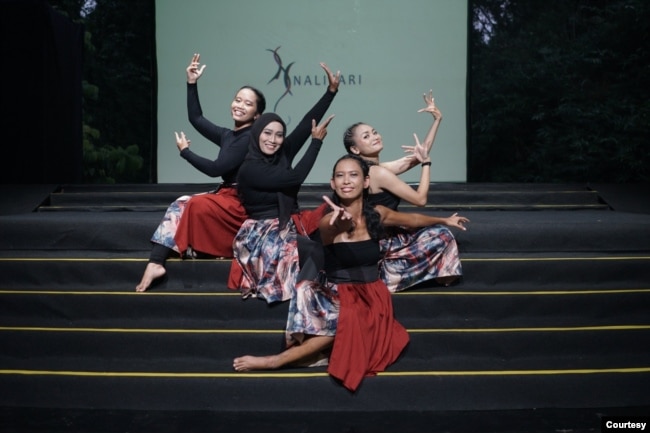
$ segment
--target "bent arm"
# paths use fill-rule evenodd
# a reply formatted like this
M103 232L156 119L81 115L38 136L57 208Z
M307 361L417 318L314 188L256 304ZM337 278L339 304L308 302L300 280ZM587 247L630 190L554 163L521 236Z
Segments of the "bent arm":
M213 123L204 117L200 103L198 93L198 87L197 83L187 83L187 104L188 120L192 125L202 136L219 146L221 145L221 137L226 129Z
M423 166L419 183L417 189L414 189L392 172L381 166L372 166L370 169L370 176L373 187L390 192L401 199L414 205L421 207L427 205L430 180L430 166Z
M299 187L304 182L315 162L318 154L322 145L322 139L313 138L307 150L299 162L292 168L288 169L280 166L266 167L264 173L259 173L259 167L244 164L239 176L244 176L253 188L261 190L281 190L294 187Z
M191 164L195 168L204 174L211 177L217 177L226 175L235 171L242 163L247 153L250 134L246 133L240 135L233 140L226 139L227 144L222 147L216 159L212 160L201 156L191 151L189 147L184 149L180 152L180 156Z
M305 115L293 131L286 137L285 141L286 151L289 156L290 160L292 160L300 150L309 137L312 131L312 121L319 123L329 108L337 92L332 92L329 88L325 93Z
M433 117L433 121L421 145L424 149L424 154L429 155L436 137L438 129L442 119L442 113L435 105L431 92L429 94L425 94L424 97L427 107L420 110L417 112L427 112L431 113ZM407 151L413 154L392 161L380 164L397 175L404 173L417 165L420 161L414 154L419 144L416 137L416 147L406 146L401 146Z

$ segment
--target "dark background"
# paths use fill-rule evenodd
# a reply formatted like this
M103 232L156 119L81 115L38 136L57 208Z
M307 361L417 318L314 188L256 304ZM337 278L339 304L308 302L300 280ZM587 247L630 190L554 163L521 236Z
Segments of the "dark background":
M650 3L644 0L469 0L468 122L468 182L552 182L645 183L649 181L650 83ZM3 159L0 169L3 184L74 183L156 183L156 109L155 0L98 0L95 6L82 0L0 0L1 57L3 61L1 94ZM415 49L426 50L426 42Z

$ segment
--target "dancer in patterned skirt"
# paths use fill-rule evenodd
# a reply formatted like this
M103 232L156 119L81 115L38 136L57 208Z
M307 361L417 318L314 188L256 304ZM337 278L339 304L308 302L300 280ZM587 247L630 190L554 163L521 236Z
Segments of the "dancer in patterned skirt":
M417 206L426 206L430 180L431 160L429 156L442 117L431 92L423 94L427 106L418 111L432 113L433 122L422 144L414 134L415 146L403 146L410 154L395 161L379 162L379 156L383 146L381 135L370 125L363 123L354 123L344 133L343 142L348 153L359 155L370 164L370 201L396 210L402 200ZM401 227L391 228L389 237L381 241L381 247L384 257L380 264L380 275L391 292L397 292L434 278L439 284L448 285L457 280L463 274L456 241L450 230L442 225L434 225L417 229L408 229ZM417 188L412 187L397 176L419 164L422 164L422 173Z

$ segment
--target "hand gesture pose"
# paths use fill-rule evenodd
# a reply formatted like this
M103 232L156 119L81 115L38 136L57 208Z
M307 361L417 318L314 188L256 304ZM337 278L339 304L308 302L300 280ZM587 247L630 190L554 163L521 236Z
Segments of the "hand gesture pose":
M322 198L328 205L332 210L332 214L329 223L330 226L338 226L338 222L342 222L346 224L352 224L353 217L344 207L335 205L328 196L323 195Z
M435 101L432 95L432 90L430 90L428 94L424 92L423 97L426 105L428 106L419 110L418 109L418 113L427 112L431 113L436 120L442 120L442 115L440 111L436 105L435 106Z
M416 159L420 163L426 162L430 162L429 151L425 145L420 142L416 133L413 134L415 141L415 146L404 146L406 145L401 146L404 150L408 157Z
M327 134L327 128L332 119L336 116L331 114L324 122L319 125L316 125L316 121L312 118L312 138L323 140Z
M453 227L458 228L464 231L467 229L464 227L464 223L468 223L469 219L465 217L461 216L459 216L456 212L452 215L444 219L444 224L450 227Z
M200 66L200 54L195 53L193 56L191 61L189 65L186 69L187 77L187 82L191 84L196 83L201 76L206 66L205 64Z
M185 134L181 130L180 134L177 132L175 132L176 140L176 144L180 152L186 148L189 148L191 141L190 140L186 138Z
M323 62L321 62L320 65L325 71L328 77L329 84L328 89L330 91L335 93L338 89L340 82L341 71L337 71L336 75L333 74L327 65Z

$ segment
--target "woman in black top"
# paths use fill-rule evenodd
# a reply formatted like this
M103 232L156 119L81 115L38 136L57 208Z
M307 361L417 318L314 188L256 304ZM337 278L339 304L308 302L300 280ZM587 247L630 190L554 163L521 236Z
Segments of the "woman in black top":
M153 246L149 261L140 283L136 286L136 291L146 291L153 281L166 275L165 262L172 253L192 255L198 253L215 257L232 257L232 240L247 216L237 194L236 179L239 167L247 154L252 123L263 113L266 104L262 92L250 86L245 86L240 89L231 103L231 113L234 123L233 130L215 124L204 117L199 100L197 83L206 66L199 63L201 57L195 53L187 70L187 106L189 121L199 133L220 147L220 151L215 161L202 157L189 150L190 142L182 132L176 135L176 142L181 156L201 172L212 177L222 177L223 182L216 190L206 193L182 196L171 204L151 239ZM339 76L333 74L325 64L320 65L326 72L330 81L327 93L316 104L323 116L338 88ZM297 129L296 139L307 140L311 129ZM238 273L233 271L232 278L236 282ZM229 287L237 284L233 282Z
M263 93L251 86L241 87L231 102L231 114L234 124L232 129L216 125L204 117L199 100L197 82L205 69L205 65L200 66L200 54L195 54L186 70L187 78L187 109L189 121L199 133L220 147L220 151L216 159L212 160L196 154L189 149L190 141L186 138L184 133L176 134L176 143L182 157L198 170L211 177L222 177L223 183L215 190L207 193L181 196L170 205L151 239L153 245L149 260L140 282L136 287L136 291L141 292L146 291L153 282L166 274L165 262L173 254L185 254L190 247L205 254L216 256L232 257L232 239L246 216L245 212L238 199L235 184L237 171L247 152L250 128L255 119L264 112L266 103Z
M345 155L335 164L331 181L334 198L323 197L332 210L321 219L320 232L325 251L324 267L327 281L301 281L291 299L286 330L287 349L277 355L263 356L244 356L233 359L233 368L238 371L275 369L290 365L320 365L330 349L328 372L348 389L354 392L365 377L384 370L398 358L409 341L408 333L394 318L390 293L378 273L378 263L381 258L379 242L385 235L385 227L400 226L414 228L442 222L465 231L466 218L455 215L448 218L439 218L423 214L397 212L380 205L372 206L368 200L369 168L364 160L354 155Z
M415 147L402 146L411 154L403 158L388 162L380 162L380 154L383 147L382 136L371 126L364 123L355 123L346 130L343 138L344 146L349 153L362 157L370 166L369 201L374 204L379 204L396 210L402 200L422 208L427 204L430 182L431 160L429 156L442 118L442 113L436 105L431 91L423 95L426 106L418 111L430 113L434 119L422 144L415 135ZM461 277L462 269L457 243L451 231L441 223L416 229L390 228L391 235L381 241L382 250L385 254L380 264L380 274L391 292L401 291L433 278L440 284L448 285ZM419 164L423 167L419 183L415 189L397 176Z
M293 160L303 145L303 140L296 137L295 132L285 137L286 124L276 113L267 113L258 118L252 128L249 152L239 171L238 186L240 197L249 216L234 239L233 248L235 258L243 274L237 287L244 297L258 297L270 303L290 299L297 283L310 269L314 278L322 265L322 247L307 237L316 230L319 218L326 210L326 206L322 206L313 211L300 211L297 201L298 191L312 168L327 132L327 127L333 116L317 126L317 111L315 106L301 121L302 127L311 124L312 140L301 160L293 167ZM299 262L299 244L304 257L316 254L313 262ZM308 219L314 222L309 224L304 221Z

